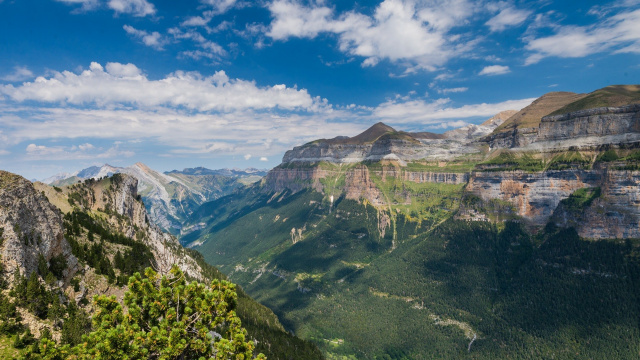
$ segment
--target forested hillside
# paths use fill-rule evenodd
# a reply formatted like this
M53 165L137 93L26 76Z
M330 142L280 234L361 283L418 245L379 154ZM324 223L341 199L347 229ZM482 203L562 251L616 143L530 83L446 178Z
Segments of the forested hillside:
M4 356L16 356L22 352L38 357L40 341L48 338L61 345L75 346L82 341L82 336L95 329L90 320L98 305L93 302L95 295L113 296L116 301L122 301L131 276L151 268L164 272L176 264L183 270L187 280L208 284L213 280L227 280L219 271L204 262L200 254L180 247L177 241L148 222L144 208L135 192L135 181L125 175L86 181L63 187L51 187L37 183L37 190L27 181L15 175L3 173L1 200L11 199L17 188L27 193L45 206L50 206L49 201L62 209L59 225L63 232L56 238L59 244L53 247L69 247L69 254L52 255L44 250L47 245L38 231L55 225L55 217L44 223L32 222L36 217L27 213L11 213L16 208L7 208L2 217L15 222L7 243L0 244L3 250L2 301L0 328L4 346ZM254 354L263 353L271 359L317 359L322 357L315 345L297 338L286 331L271 310L257 303L238 287L237 313L248 333L248 339L255 342ZM7 249L18 249L28 257L32 253L37 255L37 264L33 271L23 265L6 261L14 256ZM27 229L23 223L28 223L34 229ZM10 201L24 201L17 198Z

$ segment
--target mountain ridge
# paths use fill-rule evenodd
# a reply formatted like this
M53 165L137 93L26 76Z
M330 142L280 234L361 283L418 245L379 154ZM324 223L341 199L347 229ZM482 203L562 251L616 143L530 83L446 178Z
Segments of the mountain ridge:
M140 162L127 167L115 167L108 164L99 167L95 166L80 170L67 177L63 174L55 175L41 182L56 186L72 184L89 179L98 179L118 173L126 173L138 179L138 190L144 200L151 218L156 223L163 229L175 234L180 234L182 222L203 202L217 198L233 191L238 188L260 180L263 171L255 169L242 170L238 169L228 169L212 170L204 168L177 170L162 173L154 170Z
M551 93L516 113L503 114L493 121L456 130L442 136L417 136L383 128L362 142L347 144L349 138L341 137L342 145L321 139L290 150L260 183L201 206L188 220L181 241L197 250L261 302L270 305L296 334L316 342L329 358L518 358L548 359L571 349L569 357L604 358L616 350L619 358L634 358L637 341L623 334L640 333L635 317L640 286L640 261L633 255L640 247L640 110L631 105L581 110L551 117L551 112L585 98L585 94Z

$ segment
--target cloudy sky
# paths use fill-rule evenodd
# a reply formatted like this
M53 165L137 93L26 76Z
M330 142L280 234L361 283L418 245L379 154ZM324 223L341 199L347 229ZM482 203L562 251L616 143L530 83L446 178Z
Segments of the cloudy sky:
M470 123L478 123L505 109L519 109L549 91L589 92L608 85L640 83L640 1L548 1L388 0L335 1L323 0L0 0L0 168L38 179L60 172L106 163L123 167L141 161L161 171L197 166L269 168L279 163L285 150L314 139L357 134L379 120L398 129L441 132Z

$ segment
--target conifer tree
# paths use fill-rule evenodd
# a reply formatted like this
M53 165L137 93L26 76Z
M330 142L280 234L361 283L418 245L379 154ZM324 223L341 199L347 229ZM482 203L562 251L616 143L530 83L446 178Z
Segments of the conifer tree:
M114 297L98 296L94 298L96 311L92 320L94 331L83 337L82 342L75 346L66 345L59 348L52 340L44 339L40 342L39 356L46 360L65 359L213 359L217 360L228 359L245 360L252 359L253 342L247 340L247 334L234 310L237 302L235 285L226 281L214 280L209 288L197 282L188 283L184 275L177 267L173 267L167 276L161 276L150 268L146 269L144 278L138 272L130 278L124 300L127 310ZM261 353L258 359L266 359Z

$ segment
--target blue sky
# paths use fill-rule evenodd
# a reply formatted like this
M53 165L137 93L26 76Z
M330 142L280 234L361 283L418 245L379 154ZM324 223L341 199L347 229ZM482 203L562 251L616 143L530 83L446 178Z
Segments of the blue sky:
M269 168L279 163L285 151L313 139L356 134L380 120L398 129L440 132L471 123L478 123L505 109L519 109L549 91L589 92L608 85L640 83L640 0L570 1L369 0L359 1L287 0L203 0L185 1L133 0L0 0L0 168L38 179L60 172L69 172L100 163L124 166L140 161L160 171L196 166Z

